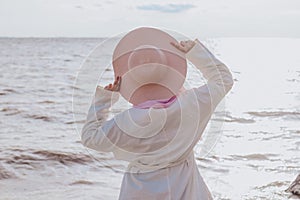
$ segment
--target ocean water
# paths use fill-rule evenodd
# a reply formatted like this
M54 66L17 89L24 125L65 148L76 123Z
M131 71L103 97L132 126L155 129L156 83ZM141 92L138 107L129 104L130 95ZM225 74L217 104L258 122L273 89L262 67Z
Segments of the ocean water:
M0 194L0 199L98 199L109 200L118 198L125 162L114 160L111 154L100 153L89 150L81 145L78 131L83 124L89 101L89 92L81 89L76 81L82 65L89 54L104 39L100 38L91 39L73 38L0 38L0 45ZM300 171L300 39L280 38L212 38L203 40L204 44L221 60L230 68L234 77L235 85L220 105L221 109L216 111L203 138L195 148L197 162L200 172L210 189L215 199L223 200L240 199L250 200L263 199L297 199L284 191ZM190 65L187 80L188 85L194 87L204 84L197 70ZM103 85L112 81L112 71L106 66L99 66L104 73L99 83ZM123 102L113 108L111 115L129 107ZM107 60L112 55L105 54ZM214 136L210 141L210 134ZM215 124L218 128L214 129Z

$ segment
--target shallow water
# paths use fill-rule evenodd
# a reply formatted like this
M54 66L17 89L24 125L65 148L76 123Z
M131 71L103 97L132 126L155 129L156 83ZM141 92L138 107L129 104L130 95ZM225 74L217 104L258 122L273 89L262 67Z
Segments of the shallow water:
M102 39L91 39L47 38L41 39L29 38L25 39L4 38L0 40L0 137L1 141L0 152L0 199L117 199L122 178L122 169L127 163L114 160L111 154L97 153L83 147L80 143L80 138L76 128L82 125L86 110L80 110L73 119L72 102L73 90L80 91L74 85L77 74L84 59ZM208 143L201 141L195 149L199 169L216 199L283 199L294 198L284 191L300 171L300 56L300 40L284 38L218 38L203 41L209 49L231 69L236 83L220 107L224 106L225 110L217 111L213 117L204 138L210 137L208 133L214 133L214 125L221 125L222 131L217 134L218 141L212 150L205 148ZM194 68L190 67L187 80L188 84L194 87L203 84ZM112 70L107 70L100 84L106 84L112 80ZM84 107L90 106L85 97L86 91L81 91L82 99L77 101ZM126 108L127 105L120 103L113 109L113 113Z

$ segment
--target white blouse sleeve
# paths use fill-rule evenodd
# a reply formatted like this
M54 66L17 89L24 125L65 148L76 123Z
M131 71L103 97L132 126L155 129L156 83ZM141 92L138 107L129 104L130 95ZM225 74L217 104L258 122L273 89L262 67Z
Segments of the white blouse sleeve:
M198 88L194 90L198 96L199 100L203 103L209 104L212 112L214 109L227 93L229 92L233 85L233 80L232 75L228 67L214 56L197 38L196 43L192 49L186 53L186 58L193 63L193 65L199 69L207 81L207 84Z
M85 146L92 149L99 151L109 152L113 150L114 146L111 142L107 137L107 135L112 127L114 126L114 120L112 119L107 121L109 110L114 103L118 101L119 97L119 93L106 90L99 85L96 89L95 95L89 108L86 120L81 132L81 143Z
M88 111L86 121L82 129L81 134L81 143L85 146L91 149L102 152L113 152L116 156L116 152L118 152L117 154L122 154L131 155L131 153L141 153L149 151L153 148L157 149L164 145L164 141L158 139L162 136L158 135L149 138L144 138L134 137L126 133L120 126L120 122L116 123L121 120L127 125L129 129L134 126L134 124L126 111L119 113L109 120L107 120L109 111L111 106L118 101L120 93L116 92L113 92L106 90L99 86L98 86L96 90L95 95ZM140 117L144 117L144 115Z

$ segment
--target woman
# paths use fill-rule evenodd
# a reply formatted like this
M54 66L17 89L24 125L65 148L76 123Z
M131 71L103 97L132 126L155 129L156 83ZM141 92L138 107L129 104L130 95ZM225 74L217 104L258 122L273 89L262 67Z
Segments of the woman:
M155 123L159 124L161 120L160 117L164 115L163 127L152 129L158 133L149 137L134 137L134 135L126 134L123 128L119 128L131 120L125 114L108 121L106 119L109 108L118 100L118 93L123 79L118 76L114 82L104 87L98 86L96 90L95 96L82 131L82 142L84 146L98 151L113 152L116 158L129 161L128 171L124 174L119 197L120 200L138 199L149 200L158 199L162 200L166 199L183 200L208 200L213 198L207 186L203 180L199 172L195 161L193 148L199 140L213 112L218 104L229 91L232 88L233 82L232 76L228 68L211 53L197 38L195 41L170 42L173 47L185 54L186 58L194 64L202 73L207 80L207 84L200 87L178 92L177 96L169 99L147 101L134 106L130 111L131 116L140 123L147 121L145 115L149 115L149 109L153 115L152 120L159 119ZM150 128L143 130L135 129L136 136L153 130Z

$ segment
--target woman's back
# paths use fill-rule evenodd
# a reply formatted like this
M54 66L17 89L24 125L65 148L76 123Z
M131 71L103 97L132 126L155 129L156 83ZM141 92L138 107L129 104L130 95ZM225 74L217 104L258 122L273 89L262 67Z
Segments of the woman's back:
M133 108L118 114L111 120L105 121L108 110L112 104L118 100L115 97L116 93L97 87L95 97L89 111L86 123L83 128L82 133L82 143L88 147L100 151L109 152L113 152L116 159L125 160L129 162L129 164L122 183L120 195L120 200L131 199L181 199L185 200L202 199L212 199L211 195L198 170L194 157L193 149L199 140L212 114L219 103L229 91L233 84L232 76L227 66L217 59L198 41L190 51L185 55L202 73L207 80L207 84L200 87L188 90L178 95L176 101L166 108L153 108L145 109Z

